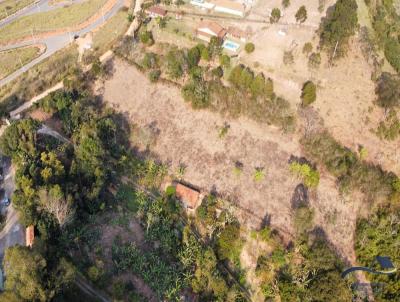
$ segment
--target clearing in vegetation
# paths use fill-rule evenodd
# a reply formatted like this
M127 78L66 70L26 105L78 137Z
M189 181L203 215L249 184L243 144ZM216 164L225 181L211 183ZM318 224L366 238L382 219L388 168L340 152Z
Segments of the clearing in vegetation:
M76 4L70 6L57 9L48 12L44 12L26 16L19 19L6 26L0 28L0 43L3 43L7 41L22 38L30 35L71 27L80 24L96 13L105 4L107 0L89 0L82 3Z
M37 57L41 54L41 47L34 46L30 47L26 47L14 49L9 50L0 52L0 79L5 77Z

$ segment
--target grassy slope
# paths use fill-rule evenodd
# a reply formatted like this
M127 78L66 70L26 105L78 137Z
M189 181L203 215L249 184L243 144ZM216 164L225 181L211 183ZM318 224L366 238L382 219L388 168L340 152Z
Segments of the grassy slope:
M19 68L22 62L23 65L31 61L39 55L40 51L38 47L25 47L23 48L19 48L0 52L0 79L5 77L11 73Z
M8 25L0 29L0 42L20 38L31 35L32 30L36 33L49 31L72 26L79 24L86 20L91 16L95 14L106 1L107 0L89 0L85 2L57 9L47 12L39 13L23 17Z
M127 30L129 23L127 17L127 12L119 11L116 15L111 18L108 22L97 31L93 34L93 42L92 47L94 50L96 55L101 55L106 51L111 48L116 39L117 39Z
M27 71L16 79L4 86L0 87L0 110L5 109L10 110L16 106L16 102L20 101L21 102L25 101L55 84L63 79L70 69L77 64L78 52L75 44L59 51ZM15 96L18 100L16 100L12 97Z
M0 20L1 20L12 14L13 14L18 11L34 2L36 0L18 0L20 1L12 0L5 0L0 2Z

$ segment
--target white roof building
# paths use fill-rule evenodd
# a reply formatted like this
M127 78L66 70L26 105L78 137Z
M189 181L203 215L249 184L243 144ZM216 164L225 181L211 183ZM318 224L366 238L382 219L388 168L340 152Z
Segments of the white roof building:
M235 15L242 17L244 17L245 11L245 5L241 3L230 0L214 0L211 2L215 5L214 9L216 12L220 12Z

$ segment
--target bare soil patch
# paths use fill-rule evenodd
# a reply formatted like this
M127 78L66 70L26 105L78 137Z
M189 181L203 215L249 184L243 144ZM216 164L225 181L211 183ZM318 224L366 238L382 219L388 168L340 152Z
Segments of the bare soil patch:
M173 175L181 164L185 166L184 181L192 184L205 192L216 191L230 201L236 203L243 213L242 222L249 226L258 228L265 218L269 218L272 226L285 232L293 232L291 202L292 194L300 181L289 173L288 162L291 155L301 156L301 149L296 135L285 135L273 127L253 122L243 118L232 120L223 117L219 114L208 111L194 111L182 98L178 89L164 84L151 84L146 77L135 68L118 59L114 61L115 72L113 77L105 82L103 87L99 87L98 92L103 94L104 101L122 112L140 129L146 132L145 141L141 142L139 138L134 137L140 152L144 152L169 165L170 171ZM349 197L350 202L343 202L332 179L322 170L321 183L310 201L316 212L316 223L326 229L329 238L344 258L353 261L353 234L356 219L360 205L360 197L355 194ZM340 221L340 228L326 222L326 216L333 211ZM254 179L254 172L259 166L265 173L265 178L259 182ZM229 130L224 138L219 138L219 130L225 123L229 123ZM243 163L243 169L240 175L236 175L233 171L236 162Z

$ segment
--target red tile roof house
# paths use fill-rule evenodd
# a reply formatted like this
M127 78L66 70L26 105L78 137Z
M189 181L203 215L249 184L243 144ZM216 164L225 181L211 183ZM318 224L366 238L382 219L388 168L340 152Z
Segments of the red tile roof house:
M167 11L164 9L158 6L151 6L145 10L145 13L152 18L154 18L158 17L163 18L167 15Z
M201 204L201 200L202 196L199 191L196 190L180 183L176 184L176 189L175 193L177 197L182 203L186 210L190 213L194 213L197 207Z
M222 26L215 22L207 21L202 21L199 25L196 30L196 37L204 41L209 42L211 42L210 41L212 37L216 37L222 40L225 36L227 32Z
M236 27L228 27L227 31L227 35L233 38L235 38L241 40L242 42L246 42L247 38L248 38L248 34L244 31Z

